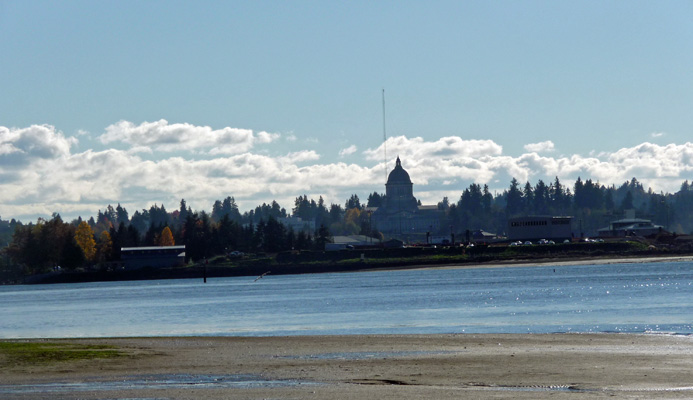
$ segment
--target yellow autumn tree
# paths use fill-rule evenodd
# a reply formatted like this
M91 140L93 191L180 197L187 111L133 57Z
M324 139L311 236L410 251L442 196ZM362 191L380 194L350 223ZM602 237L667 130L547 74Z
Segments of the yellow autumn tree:
M93 261L96 251L96 243L94 239L94 233L92 229L86 221L82 221L77 228L75 235L75 240L77 244L81 249L87 261Z
M350 234L354 235L359 233L360 229L361 210L357 208L351 208L346 211L344 222L344 231Z
M176 244L175 243L172 232L168 226L166 226L162 231L161 236L159 242L160 246L173 246Z
M112 240L110 235L108 231L103 231L99 238L98 250L99 256L99 261L101 262L105 261L110 258L112 251Z

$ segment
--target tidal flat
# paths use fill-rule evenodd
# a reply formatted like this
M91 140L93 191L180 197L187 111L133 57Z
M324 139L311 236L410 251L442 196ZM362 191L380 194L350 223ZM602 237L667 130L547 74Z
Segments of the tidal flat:
M10 363L4 352L0 362L0 395L7 399L28 399L43 395L58 399L155 398L159 399L308 398L358 399L369 398L393 399L524 398L575 398L576 392L594 398L690 398L693 394L693 338L685 335L639 334L451 334L447 335L359 335L337 336L111 338L59 340L64 349L75 348L113 350L121 356L56 359L49 362ZM40 340L22 340L24 344L44 343Z

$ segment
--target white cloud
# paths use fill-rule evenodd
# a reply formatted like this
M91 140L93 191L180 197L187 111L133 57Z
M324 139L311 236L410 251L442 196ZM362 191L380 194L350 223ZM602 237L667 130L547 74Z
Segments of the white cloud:
M652 138L658 138L663 136L666 134L663 132L652 132L651 135Z
M373 191L384 192L386 173L382 160L382 147L364 150L368 163L363 165L323 160L315 150L303 150L273 156L251 152L254 142L278 140L272 135L241 130L240 137L232 132L218 132L180 123L184 139L163 133L172 126L160 121L152 127L125 123L119 128L110 127L102 142L122 141L133 146L125 150L112 149L71 152L74 139L68 138L50 126L33 126L21 129L0 127L0 214L3 218L34 219L37 214L48 216L55 211L67 218L91 216L108 204L126 204L130 213L157 203L175 209L182 197L195 209L208 211L215 200L233 195L244 212L263 202L277 201L289 210L296 196L305 194L315 198L323 194L326 202L342 204L353 192L364 198ZM467 140L457 137L446 137L434 141L401 136L388 139L388 171L394 167L394 159L398 154L415 185L414 190L424 203L436 203L445 195L455 202L470 183L488 184L492 191L503 192L513 176L521 182L551 181L557 176L568 186L578 177L590 178L604 184L620 184L634 177L655 191L676 192L683 180L689 179L693 171L693 143L661 145L646 143L609 153L552 157L532 151L516 157L505 155L501 146L490 140ZM194 151L211 148L201 145L226 134L239 139L240 147L250 150L237 153L215 153L208 159L196 159ZM169 145L181 151L174 157L156 159L152 150ZM192 137L190 133L198 128L208 139L200 140ZM150 132L156 138L149 140L142 132ZM20 169L13 161L22 161Z
M381 145L375 149L368 149L363 152L369 160L382 160L384 151L383 146L387 147L388 158L399 156L411 160L425 160L433 158L466 157L473 157L478 158L490 156L499 156L502 152L503 147L490 140L464 140L459 137L445 137L433 142L426 142L422 137L417 137L410 139L404 136L389 137L384 145Z
M276 140L280 137L280 135L275 133L270 133L263 131L257 133L256 137L256 141L259 143L270 143Z
M264 144L272 142L278 139L280 135L275 133L261 132L254 134L252 130L226 127L221 129L215 130L207 126L197 126L186 123L170 124L164 119L153 122L143 122L139 126L127 121L121 121L106 128L106 132L99 137L101 143L106 144L117 142L121 142L134 147L149 147L155 150L166 152L199 150L206 151L213 155L224 154L239 154L250 150L258 143Z
M134 146L136 147L132 147L126 151L130 154L144 153L149 154L154 154L153 150L149 147L145 146Z
M546 152L551 152L555 151L555 147L553 142L549 140L549 141L540 142L538 143L528 144L524 146L524 149L529 152L539 153Z
M290 153L285 156L279 158L279 160L285 163L294 163L310 161L315 161L321 158L316 152L312 150L308 151L309 150L304 150L298 152Z
M25 165L33 160L42 159L50 159L63 157L69 154L71 146L77 144L77 139L73 138L66 138L62 132L56 131L54 127L49 125L32 125L31 127L19 129L0 126L0 166L7 167L17 167Z
M340 150L339 152L339 156L342 157L344 157L352 154L356 152L357 151L357 147L356 145L352 145L348 147Z

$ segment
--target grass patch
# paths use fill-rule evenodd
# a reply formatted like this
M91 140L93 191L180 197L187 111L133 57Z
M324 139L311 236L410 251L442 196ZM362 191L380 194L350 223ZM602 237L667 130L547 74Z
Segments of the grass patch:
M125 354L117 350L114 346L102 345L86 345L69 343L51 342L46 342L0 341L0 360L4 359L4 364L40 364L71 361L101 359L110 359L125 356Z

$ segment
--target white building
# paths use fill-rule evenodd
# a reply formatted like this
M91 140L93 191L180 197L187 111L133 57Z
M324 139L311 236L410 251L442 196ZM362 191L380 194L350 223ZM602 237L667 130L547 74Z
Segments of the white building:
M276 220L286 227L291 229L295 232L304 231L311 232L315 232L316 228L314 220L304 220L299 217L293 217L281 218L281 217Z

